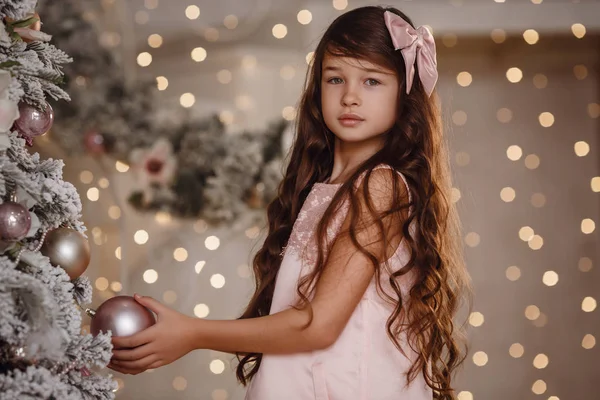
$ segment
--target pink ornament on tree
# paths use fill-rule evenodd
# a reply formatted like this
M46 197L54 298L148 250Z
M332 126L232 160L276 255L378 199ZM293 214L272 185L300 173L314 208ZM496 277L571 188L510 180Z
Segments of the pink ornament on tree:
M98 155L104 154L106 150L105 143L105 139L103 135L99 132L95 130L91 130L85 134L84 139L84 146L89 154Z
M6 241L17 241L23 239L28 232L31 226L31 216L28 210L22 205L15 202L9 201L0 204L0 239Z
M33 146L33 138L44 134L51 128L54 119L54 115L52 107L46 103L44 110L40 110L22 101L19 105L19 118L15 121L14 126L25 140L28 146Z
M97 310L86 310L87 314L92 318L90 326L90 333L95 336L101 331L106 333L110 330L113 336L131 336L155 324L156 320L153 313L130 296L116 296L109 299L100 305Z

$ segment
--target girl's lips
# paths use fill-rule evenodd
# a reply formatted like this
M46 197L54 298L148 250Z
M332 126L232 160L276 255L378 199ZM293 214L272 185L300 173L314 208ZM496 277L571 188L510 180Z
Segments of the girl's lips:
M354 118L340 118L339 120L341 125L345 127L353 127L363 122L363 120Z

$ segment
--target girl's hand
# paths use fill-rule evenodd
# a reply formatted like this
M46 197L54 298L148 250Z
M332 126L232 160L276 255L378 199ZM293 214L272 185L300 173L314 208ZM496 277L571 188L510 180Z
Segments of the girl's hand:
M121 373L135 375L144 371L169 364L185 355L194 349L192 336L193 332L192 325L196 319L177 312L167 307L150 297L143 297L136 294L134 297L141 305L145 306L158 315L156 324L132 336L112 338L113 350L113 357L108 367Z

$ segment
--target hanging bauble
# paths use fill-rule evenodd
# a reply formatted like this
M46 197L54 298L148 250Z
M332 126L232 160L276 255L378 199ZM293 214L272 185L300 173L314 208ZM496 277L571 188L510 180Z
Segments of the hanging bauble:
M77 278L85 272L89 264L91 256L89 243L85 237L79 232L69 228L61 227L48 232L45 238L44 243L41 249L41 253L49 258L52 265L61 267L69 276L72 280Z
M23 239L26 235L31 227L31 216L27 208L17 202L8 201L0 204L0 239L6 241L17 241Z
M113 336L130 336L148 328L155 324L156 320L153 313L147 308L140 304L132 296L114 296L103 303L95 310L86 310L87 314L92 318L90 326L90 332L95 336L101 331L106 333L110 330Z
M50 104L46 104L43 110L40 110L22 101L19 105L19 118L14 122L14 127L26 141L28 146L33 146L33 138L45 134L52 126L54 118L53 110Z
M95 130L89 130L84 136L84 146L86 150L89 154L98 155L104 154L106 150L106 145L104 136L99 132Z

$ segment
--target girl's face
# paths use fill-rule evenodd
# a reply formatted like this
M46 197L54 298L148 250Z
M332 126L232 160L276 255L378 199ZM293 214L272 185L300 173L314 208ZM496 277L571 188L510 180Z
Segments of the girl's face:
M321 90L322 113L327 127L341 140L347 142L359 142L375 138L390 129L396 120L398 95L398 80L395 72L363 60L353 58L339 57L326 54L323 60Z

